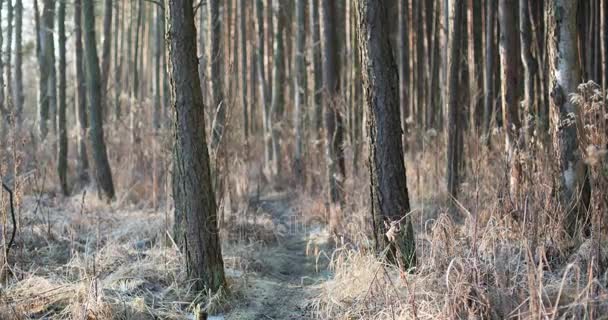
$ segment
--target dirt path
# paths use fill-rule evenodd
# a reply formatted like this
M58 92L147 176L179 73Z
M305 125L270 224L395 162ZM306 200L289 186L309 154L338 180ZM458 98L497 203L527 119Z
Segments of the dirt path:
M321 226L312 226L304 224L297 210L293 206L292 200L284 193L262 197L257 204L259 208L271 214L277 229L284 230L278 241L267 248L261 255L265 265L263 270L247 279L246 297L238 297L239 304L225 315L225 319L304 319L311 318L311 311L309 305L310 298L314 297L319 285L328 278L327 265L327 259L317 259L313 249L315 245L322 248L327 242L327 238ZM307 246L309 246L309 251L307 256Z

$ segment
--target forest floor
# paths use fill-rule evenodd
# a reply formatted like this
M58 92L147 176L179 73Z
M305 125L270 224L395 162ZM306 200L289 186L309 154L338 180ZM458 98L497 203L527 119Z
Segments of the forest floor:
M319 294L320 285L329 278L330 274L327 269L328 259L319 253L326 250L329 242L329 237L322 224L307 221L294 204L293 196L285 193L267 195L259 199L255 205L259 210L270 213L274 224L277 230L281 230L275 243L271 244L258 257L265 262L263 269L254 276L247 280L244 297L231 310L226 313L226 319L299 319L312 317L311 300Z

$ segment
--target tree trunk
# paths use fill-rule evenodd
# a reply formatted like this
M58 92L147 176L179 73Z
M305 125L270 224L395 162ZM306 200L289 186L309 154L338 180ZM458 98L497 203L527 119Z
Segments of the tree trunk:
M305 0L297 0L295 12L296 20L296 42L295 77L295 120L294 118L295 135L294 172L298 183L302 183L304 175L303 172L303 134L302 129L305 116L306 104L305 95L307 91L305 80L305 63L304 59L305 55Z
M577 12L577 3L567 0L550 0L546 6L548 48L549 52L549 79L551 96L550 103L550 108L553 132L553 146L556 154L560 172L560 187L559 200L565 215L564 226L570 235L574 235L583 220L589 203L589 184L586 174L587 170L582 158L579 148L577 134L577 123L580 114L576 105L571 102L570 95L576 92L577 87L581 81L581 72L578 57L577 26L576 22Z
M310 0L310 15L309 13L310 21L309 21L311 40L311 58L313 73L313 78L312 109L314 114L313 117L313 130L316 135L315 137L318 142L321 138L321 134L323 125L323 120L322 116L323 112L322 97L322 91L323 73L321 61L320 23L319 14L319 0Z
M7 116L5 120L9 120L7 123L10 123L10 117L14 111L14 105L12 99L13 98L12 91L13 86L12 71L12 47L13 25L13 16L14 8L11 0L7 0L7 28L6 33L7 37L6 42L6 48L5 53L6 57L4 63L6 79L6 94L3 96L6 98L5 107L8 112Z
M139 77L140 73L139 63L140 31L143 9L143 0L135 1L133 7L137 6L137 20L135 26L135 39L133 57L133 84L131 94L129 120L129 127L131 134L131 144L135 146L138 142L138 129L136 125L138 115L139 87Z
M97 50L95 40L95 24L94 5L93 0L83 0L82 12L84 21L84 37L86 61L86 79L89 107L89 119L90 127L89 134L91 146L93 150L93 156L95 167L95 171L96 181L107 201L113 199L115 194L110 166L108 160L104 136L104 132L102 122L101 95L101 78Z
M427 122L431 128L437 128L437 118L441 115L440 94L439 84L440 78L439 72L440 66L440 50L439 46L440 30L439 32L440 24L440 8L437 3L434 10L434 18L432 36L432 46L430 50L431 60L430 66L431 70L430 77L429 93L427 97L428 101L428 105Z
M283 37L284 21L282 9L284 2L281 0L273 0L274 28L274 43L273 64L272 87L272 97L270 111L270 121L273 155L273 174L277 177L281 176L281 155L280 132L279 123L282 119L284 110L285 98L284 94L285 84L284 45Z
M212 103L211 107L214 118L212 125L212 130L211 149L215 150L221 139L225 123L226 106L224 102L223 91L222 86L223 82L222 59L223 58L221 38L221 23L219 11L219 0L208 0L209 10L209 31L211 70L210 74L211 80L211 87Z
M22 0L15 0L15 43L14 72L15 74L14 97L13 97L16 122L19 127L23 119L22 118L24 101L23 78L23 71L22 67L23 63L23 46L22 42L23 12L23 7Z
M465 1L453 1L452 6L452 23L450 24L448 66L448 123L447 164L447 191L453 198L457 199L461 181L460 170L462 159L461 149L459 145L462 134L461 123L463 110L459 102L459 78L462 54L462 49L461 45L462 41L463 22L465 17Z
M322 0L323 26L323 48L324 52L323 61L323 74L325 114L326 148L327 171L329 186L329 199L332 205L337 205L341 206L343 201L343 182L345 175L345 165L343 147L343 131L344 131L339 101L339 83L338 78L340 74L339 68L338 55L337 27L335 19L336 13L334 0Z
M608 86L608 20L608 0L600 0L601 2L600 6L601 22L600 30L601 56L601 61L602 77L601 81L605 93Z
M171 102L173 106L175 118L174 122L175 138L173 153L173 193L175 208L175 238L181 248L185 261L188 278L194 281L194 289L198 291L209 290L216 292L226 285L224 274L216 212L217 210L211 180L209 154L206 146L204 112L200 82L197 70L198 63L196 55L196 34L192 4L192 0L167 0L165 11L167 24L167 45L169 52L169 66L171 78Z
M154 68L153 97L154 101L153 118L153 126L156 131L161 128L161 93L162 89L161 84L161 64L162 66L161 57L161 52L163 49L163 38L164 30L161 30L162 22L164 18L163 10L159 5L156 9L156 16L154 20Z
M101 74L102 106L103 113L106 118L109 114L109 105L107 97L108 79L109 79L111 50L112 36L112 32L111 28L112 24L112 0L104 0L103 34L102 51L102 55Z
M81 0L74 0L74 25L75 29L74 33L75 43L75 62L76 90L75 94L76 106L76 118L78 125L78 133L77 138L78 142L78 175L80 182L84 184L88 183L90 179L89 174L89 166L86 143L88 125L86 107L86 96L83 55L81 14L82 10Z
M358 1L358 12L360 31L359 42L362 59L365 103L369 113L368 126L370 141L370 168L372 213L376 251L381 253L386 246L390 246L390 258L397 262L401 269L406 270L416 266L415 242L411 219L406 217L410 210L401 137L402 133L399 114L399 95L394 84L398 81L398 72L392 56L392 50L389 39L387 12L383 2L374 0ZM394 238L386 226L392 224L399 228Z
M537 64L532 54L532 34L529 11L528 0L519 0L519 22L521 49L521 59L524 69L524 100L523 102L525 115L524 116L524 123L526 135L526 141L530 142L533 138L535 126L534 123L536 106L535 105L536 101L535 96L536 92L535 87L535 80L537 69Z
M502 90L501 92L502 102L503 121L505 129L505 150L510 166L510 178L509 183L511 196L515 198L518 194L521 175L521 169L519 163L519 147L520 128L521 128L519 116L519 87L518 83L520 69L519 65L520 61L520 49L518 33L515 31L518 25L517 20L518 7L516 1L506 0L499 0L500 47L501 73Z
M494 40L495 12L495 1L486 1L486 8L485 33L485 48L486 46L485 55L484 89L484 96L483 131L488 146L491 139L490 124L491 126L491 118L493 114L494 94L493 80L494 74L494 57L495 53Z
M247 96L247 26L246 22L247 14L247 6L248 0L240 0L240 6L239 4L240 12L240 43L241 65L240 63L241 71L241 101L243 116L243 126L245 141L247 141L249 137L249 114L247 102L248 97Z
M123 63L123 56L121 53L119 56L119 43L121 44L120 49L124 48L124 33L125 7L123 2L122 18L120 15L120 7L119 3L115 3L115 9L114 30L115 34L114 43L114 112L116 120L118 121L121 107L120 104L120 95L122 91L121 84L121 75ZM120 41L118 35L120 31Z
M409 37L408 22L407 20L409 8L409 0L400 0L399 8L400 12L399 17L399 67L400 73L399 77L400 99L401 121L404 134L403 137L403 147L404 151L408 151L408 146L409 132L408 128L409 108L410 110L409 101L410 97L408 92L410 79Z
M54 17L54 7L55 1L51 0L44 0L44 6L41 17L38 11L38 1L34 1L35 17L36 23L38 63L40 71L38 100L39 110L39 132L41 139L45 140L48 133L48 129L50 114L54 114L54 107L51 106L53 98L51 96L55 90L54 83L51 74L54 69L54 56L53 33L52 33Z
M67 175L68 165L67 161L68 149L68 143L66 117L66 110L67 106L66 99L66 85L67 81L66 76L66 34L65 25L66 5L65 1L59 1L58 18L59 62L59 80L58 95L59 99L58 110L58 126L59 140L58 147L57 168L62 192L66 197L69 193Z
M256 0L257 39L258 39L257 69L260 87L259 86L260 96L260 103L262 107L263 115L263 138L265 157L265 165L269 167L272 160L272 147L270 123L270 104L269 97L270 95L268 91L266 79L266 69L264 63L265 52L264 29L264 4L263 0Z
M4 91L5 84L4 73L4 59L0 52L0 118L2 118L0 121L0 146L3 141L3 137L6 135L5 130L5 126L8 126L7 121L9 116L9 112L8 107L5 102ZM4 41L1 28L0 29L0 48L1 50ZM0 2L0 16L1 18L2 6Z

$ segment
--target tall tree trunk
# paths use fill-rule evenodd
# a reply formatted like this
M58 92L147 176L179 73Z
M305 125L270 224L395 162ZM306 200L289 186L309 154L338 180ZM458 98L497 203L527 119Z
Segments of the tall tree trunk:
M169 66L171 77L171 97L175 118L174 122L175 138L173 153L173 195L175 207L175 238L179 245L185 258L188 279L193 280L195 291L209 290L216 292L226 285L216 215L217 209L211 180L209 154L206 146L204 112L200 82L197 70L198 63L196 55L196 34L192 4L192 0L165 0L167 27L167 45L169 52Z
M67 81L66 76L66 32L65 27L66 5L65 1L59 1L58 17L59 63L59 79L58 96L59 100L58 109L58 127L59 139L58 148L57 167L60 184L63 194L67 196L69 193L67 177L68 163L67 165L68 143L66 117L66 111L67 107L66 98L66 85Z
M432 36L432 46L430 50L431 60L430 66L431 70L430 77L430 83L427 97L428 101L428 106L427 121L431 128L437 128L437 118L441 115L440 94L439 84L440 80L439 69L440 71L440 50L439 46L440 30L440 8L438 4L436 4L434 10L434 18Z
M520 130L521 126L519 116L519 88L518 84L520 68L520 49L518 33L515 31L518 25L517 20L518 9L517 2L509 0L499 0L500 47L501 73L502 90L501 92L502 102L503 121L505 128L505 149L510 166L510 179L509 183L512 198L517 196L521 177L521 169L519 163L519 144Z
M6 135L5 130L5 126L9 126L7 122L9 115L9 111L8 107L5 102L4 91L5 84L4 73L4 59L0 52L0 116L1 120L0 121L0 144L2 144L4 135ZM4 39L3 38L3 33L0 27L0 49L2 48ZM2 11L2 5L0 2L0 18Z
M589 203L589 184L586 173L586 168L579 149L576 124L580 114L576 105L571 102L570 95L576 92L577 87L581 81L581 69L578 58L577 26L576 22L577 12L577 3L567 0L552 0L547 3L546 11L547 23L548 54L550 93L551 91L550 107L553 132L553 146L556 152L560 173L560 186L559 201L565 213L564 227L570 235L574 235L578 226L585 218L586 209Z
M534 111L536 109L535 105L536 101L535 96L536 92L535 87L535 80L537 69L537 64L532 54L532 34L529 11L528 0L519 0L519 22L521 49L521 58L524 69L524 100L523 102L525 115L524 116L524 122L526 135L526 139L529 143L533 137L535 128L534 123L535 116Z
M16 122L19 127L23 119L22 118L24 101L23 78L23 71L22 67L23 63L23 46L22 42L23 8L22 0L15 0L15 36L14 69L15 80L14 91L14 97L13 97Z
M305 0L297 0L295 8L296 24L296 42L295 77L295 115L294 113L295 140L294 171L298 183L302 183L304 178L303 156L303 146L304 142L303 125L303 119L305 119L306 105L305 95L307 91L305 80L305 29Z
M215 150L221 139L225 123L226 107L224 101L222 85L223 81L222 61L223 55L221 33L221 22L219 12L219 0L209 0L209 32L211 69L210 76L212 81L211 86L212 105L211 106L213 112L214 118L212 125L212 130L211 149Z
M12 68L12 48L13 26L13 17L14 9L13 5L12 0L7 0L7 27L6 34L7 36L5 53L6 57L4 63L6 79L6 94L3 96L7 99L5 105L9 113L14 112L13 94L12 93L13 89Z
M123 63L123 54L118 55L124 47L124 33L125 7L123 2L122 18L120 15L121 11L119 2L115 4L115 9L114 30L115 34L114 41L114 112L116 120L118 121L121 107L120 104L120 95L122 91L121 84L121 75ZM121 50L119 50L119 43L121 44L120 47ZM120 40L118 36L120 32Z
M247 23L246 25L247 17L247 6L248 0L240 0L240 6L239 4L240 12L240 47L241 61L240 65L241 69L241 102L243 114L243 127L245 139L247 141L249 137L249 115L247 101L247 54Z
M409 108L410 110L409 101L410 97L408 92L410 80L409 36L408 23L409 0L400 0L399 3L399 61L400 72L399 76L400 100L400 108L402 127L405 134L403 136L403 148L406 152L408 148L409 131L408 128Z
M338 59L337 22L335 19L336 14L335 1L331 0L322 0L323 36L323 48L324 52L323 61L323 80L325 96L325 118L327 171L329 186L329 199L332 205L341 205L343 201L343 182L345 175L345 165L343 147L343 124L339 100L339 79L340 71Z
M448 115L447 124L448 128L447 159L447 187L448 193L457 200L461 179L460 169L462 161L462 150L459 145L459 141L461 141L462 131L461 124L463 111L458 100L459 96L459 78L462 54L462 32L464 28L462 24L465 18L465 1L453 1L452 6L452 22L450 25L448 65Z
M90 127L89 134L95 167L95 173L96 181L100 189L107 200L113 199L115 194L111 170L109 165L104 137L104 132L102 122L101 93L101 79L99 63L95 39L95 24L94 5L93 0L83 0L82 12L84 21L84 38L86 61L86 78L89 107L89 119Z
M110 69L112 34L112 0L104 0L103 36L102 49L102 54L101 58L102 62L101 67L101 74L102 106L103 113L106 118L109 114L109 107L107 91Z
M82 7L81 0L74 0L74 18L75 58L75 70L76 82L75 84L76 116L78 127L77 141L78 147L78 173L79 181L84 184L88 183L90 179L89 174L89 166L86 142L88 126L86 107L86 94L84 68L82 37L82 28L81 17Z
M403 271L416 266L416 260L414 235L411 219L407 218L410 209L401 137L402 133L399 114L399 95L394 84L398 81L398 72L392 54L392 50L389 39L387 12L384 2L373 0L358 1L358 13L360 30L359 41L362 58L365 103L369 113L368 126L370 142L370 185L375 244L377 252L383 252L385 247L390 246L391 258L395 260ZM387 230L386 225L393 225L399 230L395 233Z
M257 39L258 41L257 52L257 69L260 87L259 86L260 96L260 103L262 107L263 115L263 137L265 157L265 162L266 166L269 166L272 159L272 144L270 130L270 104L269 97L270 95L268 91L266 79L266 69L264 63L265 52L264 27L264 4L263 0L256 0Z
M494 44L495 8L495 1L486 1L485 39L485 61L484 84L484 101L483 130L488 147L491 139L490 124L491 126L491 119L494 109L493 107L494 103L494 89L493 85L494 69L494 61L495 49Z
M322 116L323 112L322 97L323 73L321 61L320 23L319 12L319 0L310 0L309 6L310 8L309 21L311 40L311 58L313 73L313 91L312 95L313 111L313 130L316 134L315 139L320 141L323 124L323 120Z
M154 23L154 71L153 94L154 101L153 118L153 126L157 131L161 126L161 93L162 89L161 84L161 52L163 49L162 42L164 30L161 30L162 22L164 18L163 10L160 6L156 7Z
M285 70L283 33L285 24L282 9L284 4L282 0L273 0L274 30L274 45L273 62L272 85L272 97L270 111L270 122L273 151L273 174L277 177L281 176L282 172L281 163L281 156L280 131L279 124L283 117L285 98L284 94Z
M139 63L140 31L140 27L142 23L143 4L144 4L143 0L137 0L132 8L136 6L137 8L137 19L134 32L135 34L135 39L133 57L133 84L131 94L129 120L129 127L131 134L131 144L134 145L138 142L138 129L136 126L139 108L138 104L139 100L139 78L140 72Z
M51 106L51 95L55 90L54 81L53 83L51 74L54 69L54 51L52 29L53 31L54 11L54 6L55 2L52 0L44 0L44 6L41 17L38 11L38 1L34 1L35 17L36 23L38 63L40 71L38 101L39 107L39 131L40 137L44 140L48 133L48 129L50 114L54 114L54 107Z
M601 22L600 30L601 56L601 71L602 77L601 81L605 92L608 87L608 20L608 0L600 0L601 2L600 6Z

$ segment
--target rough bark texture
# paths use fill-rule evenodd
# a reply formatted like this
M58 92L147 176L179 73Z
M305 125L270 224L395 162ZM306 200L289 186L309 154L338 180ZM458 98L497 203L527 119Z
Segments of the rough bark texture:
M69 193L67 177L67 173L68 165L67 161L68 149L68 143L66 117L66 110L67 106L66 97L66 40L65 19L66 13L66 5L65 1L59 1L58 17L59 63L59 79L58 96L59 100L58 107L58 137L59 141L58 145L57 164L58 175L62 192L66 197Z
M608 20L608 0L601 0L600 9L600 13L601 17L600 28L601 58L602 84L605 91L608 86Z
M22 121L23 108L24 102L23 79L23 71L22 67L23 63L23 46L22 42L23 22L23 7L22 0L15 0L15 30L14 75L14 95L13 100L15 108L15 115L17 124L20 125Z
M34 1L37 39L37 49L39 69L40 70L38 92L38 109L39 133L41 138L45 139L48 133L50 114L52 111L49 94L55 91L55 87L50 85L51 81L51 69L54 69L54 58L52 58L54 51L52 45L53 42L52 29L54 18L54 0L45 0L42 14L39 18L38 1Z
M519 101L520 59L520 49L518 33L516 32L518 24L517 20L518 7L517 2L509 0L499 0L500 47L501 73L501 81L502 85L501 89L503 120L505 127L505 149L510 166L510 188L511 196L515 196L518 194L521 172L518 159L519 149L518 142L520 135Z
M296 25L296 43L295 76L295 112L294 116L295 138L294 171L298 183L301 183L303 178L303 140L303 120L305 117L306 104L305 97L306 93L305 72L305 15L305 0L298 0L295 7Z
M188 277L194 281L194 289L198 291L209 290L216 292L225 285L225 280L216 213L216 204L211 182L209 155L206 144L204 119L205 117L200 84L197 69L198 63L196 55L196 34L192 4L192 0L165 0L167 28L167 45L169 52L169 68L171 77L171 101L175 116L174 125L175 139L173 151L173 195L175 207L175 222L174 229L175 237L185 258Z
M550 109L552 126L553 146L555 151L560 172L560 184L559 201L565 213L564 227L572 236L576 232L578 225L584 218L590 195L586 175L586 166L583 161L578 142L576 122L580 114L577 106L570 101L570 94L574 93L581 80L581 72L578 57L577 26L577 3L569 0L551 0L546 5L549 76L550 94Z
M370 157L371 196L375 243L377 252L382 252L389 245L389 251L402 269L406 270L415 266L416 262L414 235L411 220L405 216L410 210L401 138L402 134L399 113L399 95L397 90L398 72L393 58L389 37L386 8L383 2L374 0L363 0L358 2L358 12L360 32L359 42L362 59L365 104L369 113L368 122ZM386 224L398 222L399 232L395 238L388 239Z
M331 203L340 205L343 200L343 182L345 175L345 165L343 147L343 124L339 101L339 81L340 71L338 59L338 45L336 13L336 3L332 0L322 0L323 36L323 82L325 95L324 100L325 110L324 114L325 122L327 171L329 186L329 199Z
M89 107L89 120L90 126L89 135L93 156L96 181L100 190L108 201L113 199L115 194L111 170L109 165L104 137L104 132L102 122L101 93L101 78L97 50L95 40L95 26L94 5L93 0L84 0L82 9L84 24L84 36L86 63L86 79Z
M119 9L121 5L118 3L115 4L114 33L115 33L114 40L114 91L114 113L115 117L119 112L120 108L120 95L122 90L121 83L122 53L119 57L119 42L122 49L124 46L124 29L120 26L124 26L125 12L126 11L122 10L123 15L121 20L120 14L121 10ZM122 20L122 24L118 22ZM107 114L109 114L109 110L107 110ZM125 8L124 3L123 4L123 8ZM118 37L119 33L121 37Z
M81 12L82 12L82 4L81 0L74 0L74 9L76 14L74 14L74 20L75 60L75 68L76 84L75 82L76 117L78 128L77 142L78 144L78 176L81 183L86 183L90 181L89 170L89 166L86 143L88 123L86 108L86 94L83 56Z
M160 7L155 8L154 29L154 69L153 92L154 105L153 110L153 126L157 131L161 126L161 94L162 90L161 83L161 74L162 72L161 67L162 63L161 61L162 57L161 52L163 49L163 38L164 30L161 29L162 25L162 21L164 18L163 9Z
M282 119L285 101L285 74L284 47L283 32L285 24L282 10L283 4L283 0L273 0L274 34L273 71L272 69L272 97L270 109L270 121L273 156L273 165L272 169L275 176L281 176L281 156L280 133L279 123Z
M211 149L215 149L221 140L225 123L226 107L224 101L222 85L223 83L222 58L223 58L221 38L221 23L219 11L219 0L208 0L209 12L209 23L210 59L211 70L210 74L211 80L212 112L214 119L212 125L212 130Z
M6 35L7 37L6 42L5 55L6 57L4 63L6 79L6 93L4 96L6 99L5 106L9 114L7 114L6 120L10 120L9 118L13 115L14 109L12 90L13 86L12 71L12 53L13 21L14 8L12 0L6 0L7 14L6 18L7 22Z
M450 32L448 50L448 97L447 101L448 117L447 130L448 134L447 153L447 188L448 192L452 197L457 198L461 179L460 174L460 165L462 160L461 147L459 143L462 134L461 123L463 110L458 100L459 96L459 76L461 64L462 52L462 24L465 17L465 1L454 1L451 8L453 20L450 26Z
M320 25L319 10L319 0L310 0L310 13L309 15L310 19L309 23L311 40L311 57L313 77L313 97L312 101L313 105L312 109L314 114L313 119L314 122L312 127L316 135L315 138L320 141L323 124L323 120L322 116L323 112L322 97L322 86L323 78L321 59Z
M266 78L266 69L264 63L265 52L264 19L264 4L263 0L256 0L256 14L257 38L258 42L257 47L257 68L259 81L260 101L262 107L263 127L263 135L265 158L265 162L266 166L269 166L272 159L272 144L270 130L270 92L269 94Z

